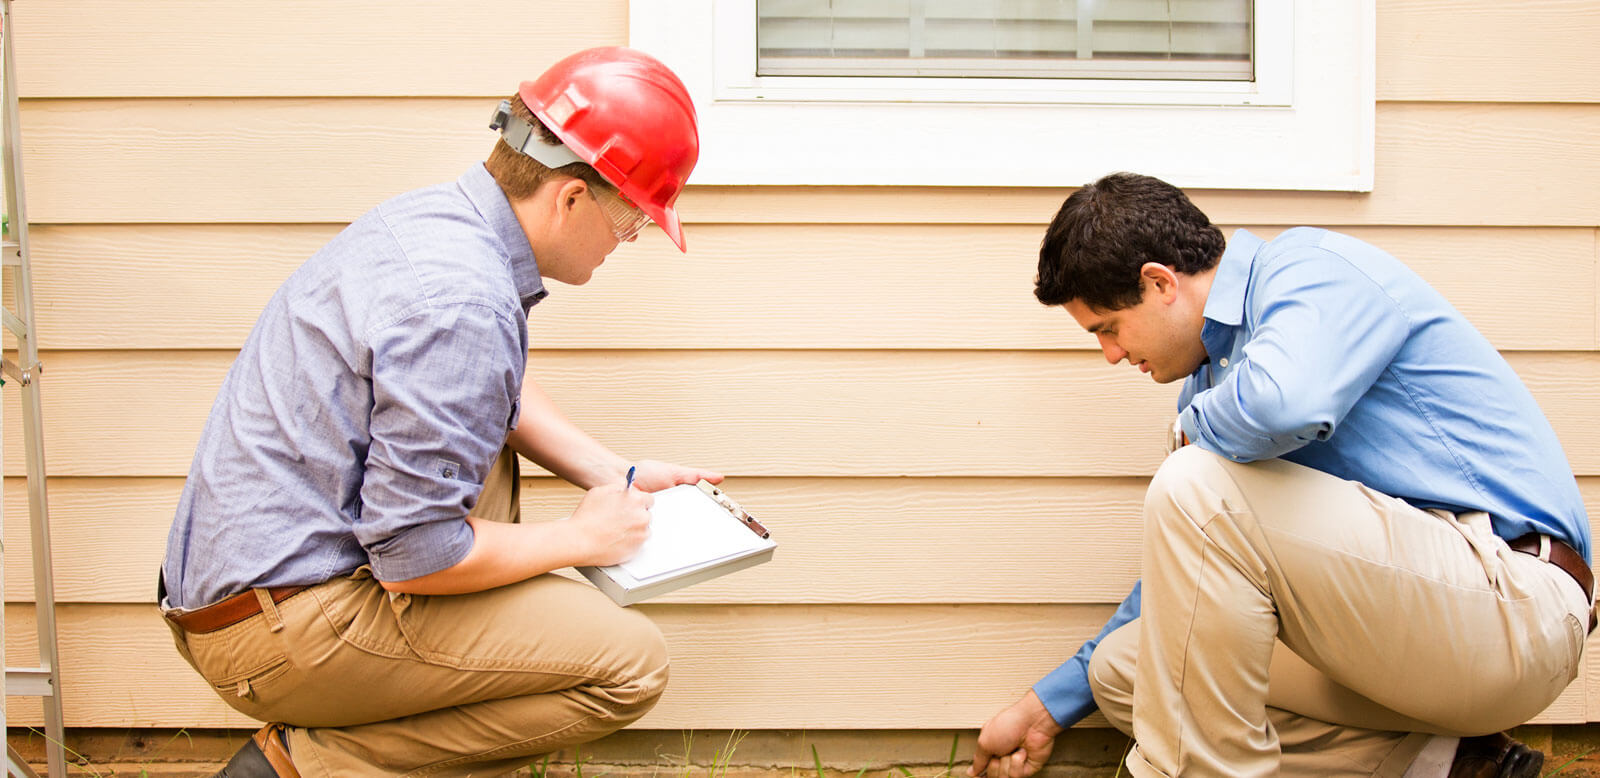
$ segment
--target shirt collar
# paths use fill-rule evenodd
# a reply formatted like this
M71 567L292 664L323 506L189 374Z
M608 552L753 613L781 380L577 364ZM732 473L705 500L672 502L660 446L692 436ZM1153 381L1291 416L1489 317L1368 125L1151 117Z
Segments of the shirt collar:
M1214 274L1203 313L1206 322L1202 331L1202 340L1209 356L1214 360L1230 354L1232 337L1227 337L1230 330L1243 323L1245 299L1254 258L1264 241L1243 229L1238 229L1228 242Z
M482 163L469 168L456 182L497 236L505 250L520 298L525 310L541 300L549 294L543 284L530 244L503 191Z

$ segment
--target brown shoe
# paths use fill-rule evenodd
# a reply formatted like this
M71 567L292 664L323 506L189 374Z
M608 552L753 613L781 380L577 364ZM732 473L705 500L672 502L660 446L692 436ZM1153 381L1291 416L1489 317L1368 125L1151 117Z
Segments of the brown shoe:
M284 738L284 725L275 723L264 726L254 734L214 778L301 778L289 757Z
M1542 752L1533 749L1503 733L1497 733L1492 735L1464 738L1459 741L1448 778L1538 778L1544 759Z

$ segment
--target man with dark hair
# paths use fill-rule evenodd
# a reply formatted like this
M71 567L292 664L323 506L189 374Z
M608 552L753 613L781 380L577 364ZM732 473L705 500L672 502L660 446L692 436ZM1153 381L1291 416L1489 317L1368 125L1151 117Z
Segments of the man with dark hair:
M1097 339L1108 363L1126 361L1162 384L1183 379L1174 448L1149 485L1144 507L1143 577L1097 637L982 728L971 774L1018 778L1042 767L1058 733L1097 708L1135 740L1125 763L1133 776L1536 776L1544 757L1500 733L1545 709L1577 674L1593 608L1589 523L1573 475L1550 425L1510 366L1453 307L1394 257L1349 236L1312 228L1294 228L1268 242L1240 229L1229 243L1179 189L1150 177L1115 173L1070 195L1052 222L1041 247L1036 296L1045 305L1060 305Z
M684 85L661 62L629 48L587 50L561 60L493 112L490 126L502 132L487 163L472 165L457 181L398 195L355 221L299 268L272 297L218 392L172 525L158 598L179 651L229 706L266 723L218 775L228 778L401 775L494 776L526 766L533 756L593 740L635 721L654 706L669 677L665 641L654 623L589 586L550 573L561 567L624 562L648 536L650 492L720 474L651 460L631 462L575 426L525 374L529 352L527 316L546 293L545 280L584 285L612 251L654 220L681 250L685 244L674 204L698 158L697 117ZM518 454L586 491L569 515L557 521L519 523Z

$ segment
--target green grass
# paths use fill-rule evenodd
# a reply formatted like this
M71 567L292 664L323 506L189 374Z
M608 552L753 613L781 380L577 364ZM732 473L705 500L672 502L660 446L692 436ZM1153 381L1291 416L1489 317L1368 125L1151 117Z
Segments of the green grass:
M1572 757L1549 773L1545 773L1545 778L1559 774L1578 761L1593 753L1595 749L1590 749Z

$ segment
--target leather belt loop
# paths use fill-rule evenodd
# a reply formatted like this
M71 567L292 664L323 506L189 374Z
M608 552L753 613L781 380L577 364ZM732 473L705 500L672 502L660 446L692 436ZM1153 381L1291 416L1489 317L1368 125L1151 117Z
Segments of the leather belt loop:
M283 622L275 604L283 602L308 588L308 586L289 586L285 587L260 588L245 591L208 606L192 611L167 613L166 618L185 632L192 634L209 633L244 621L260 613L267 612L274 632L282 628Z
M284 627L284 622L268 589L257 588L253 590L262 613L267 617L270 632L276 633L282 631Z
M1576 582L1589 602L1594 603L1594 575L1592 570L1580 554L1567 543L1544 534L1535 534L1531 533L1507 541L1508 547L1515 551L1535 556L1563 571Z

